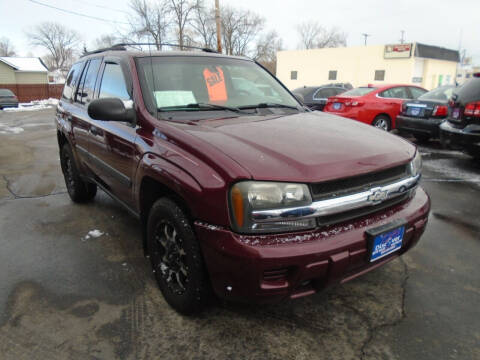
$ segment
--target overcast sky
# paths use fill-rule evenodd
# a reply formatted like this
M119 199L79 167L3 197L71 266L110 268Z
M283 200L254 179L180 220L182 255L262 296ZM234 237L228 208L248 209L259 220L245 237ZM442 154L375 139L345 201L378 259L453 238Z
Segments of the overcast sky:
M474 0L359 0L336 0L330 1L308 0L236 0L220 0L221 5L227 4L245 8L255 11L266 18L266 30L275 29L282 38L286 49L295 49L299 43L295 27L298 23L308 20L315 20L327 27L336 26L347 33L347 46L363 44L362 33L372 34L368 39L368 44L378 44L397 43L401 35L401 30L405 30L407 43L415 41L454 49L458 49L461 41L461 46L467 50L467 55L473 56L476 63L480 65L480 0ZM38 57L44 54L42 50L29 47L25 31L34 25L43 21L54 21L59 22L78 31L89 49L93 46L95 38L103 34L115 32L121 25L103 22L74 15L47 8L27 0L0 0L0 37L8 37L14 44L16 50L22 57L30 53ZM129 0L34 0L39 2L112 21L124 22L127 16ZM107 11L103 6L117 9ZM214 4L214 0L204 0L208 3Z

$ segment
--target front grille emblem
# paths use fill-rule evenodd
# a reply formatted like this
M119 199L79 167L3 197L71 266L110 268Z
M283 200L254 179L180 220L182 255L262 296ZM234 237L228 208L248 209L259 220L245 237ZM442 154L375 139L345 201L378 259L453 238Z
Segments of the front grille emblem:
M388 191L386 190L382 190L382 188L374 188L370 190L370 194L367 199L369 203L375 204L383 201L387 199L388 197Z

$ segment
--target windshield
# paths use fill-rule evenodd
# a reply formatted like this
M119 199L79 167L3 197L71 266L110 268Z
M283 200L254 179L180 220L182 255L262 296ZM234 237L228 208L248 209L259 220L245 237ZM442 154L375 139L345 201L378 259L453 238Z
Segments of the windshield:
M139 72L145 102L151 111L194 111L217 110L229 110L252 106L259 104L271 104L301 108L296 99L289 94L274 77L252 61L228 58L200 56L163 56L138 58ZM191 106L195 104L200 104L203 106Z
M422 95L417 99L422 100L443 100L447 101L451 96L455 87L453 86L442 86L433 90Z
M342 98L344 96L362 96L370 93L378 89L374 87L359 87L345 92L341 94Z

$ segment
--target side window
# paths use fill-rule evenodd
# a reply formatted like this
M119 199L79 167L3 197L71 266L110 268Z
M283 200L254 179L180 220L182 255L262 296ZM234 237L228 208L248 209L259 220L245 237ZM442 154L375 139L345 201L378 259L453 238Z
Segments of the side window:
M408 99L409 95L406 88L404 87L396 87L384 91L379 95L382 97L387 98L391 98Z
M417 99L420 96L426 93L427 92L426 90L415 87L410 87L409 89L411 93L413 99Z
M84 73L82 76L81 85L77 93L76 100L77 101L83 104L90 102L93 98L97 76L101 63L101 58L96 58L98 59L93 59L89 61L88 69Z
M331 96L335 96L340 94L348 90L341 88L335 88L334 90L334 94Z
M73 92L80 76L83 66L84 62L81 62L74 64L71 69L67 76L62 95L62 98L70 100L72 98Z
M314 94L313 99L317 100L327 98L328 96L328 90L330 89L320 89Z
M82 103L83 91L83 86L85 79L86 73L87 73L90 61L88 61L85 66L80 78L78 82L77 90L74 97L74 101L78 103Z
M106 63L105 66L99 92L99 98L103 98L112 97L119 98L123 100L129 100L130 98L127 89L126 84L120 65L111 63Z

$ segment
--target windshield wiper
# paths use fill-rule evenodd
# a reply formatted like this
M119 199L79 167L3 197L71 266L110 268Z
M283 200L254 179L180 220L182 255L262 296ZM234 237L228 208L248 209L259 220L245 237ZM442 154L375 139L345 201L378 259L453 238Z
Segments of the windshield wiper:
M231 107L219 105L208 103L189 103L191 104L177 106L173 106L163 107L159 108L160 111L170 110L185 109L194 109L221 110L232 111L230 112L240 113L251 114L243 111L239 108L235 107Z
M293 106L277 103L259 103L259 104L240 106L239 109L243 109L262 108L285 108L299 110L299 108L295 106Z

